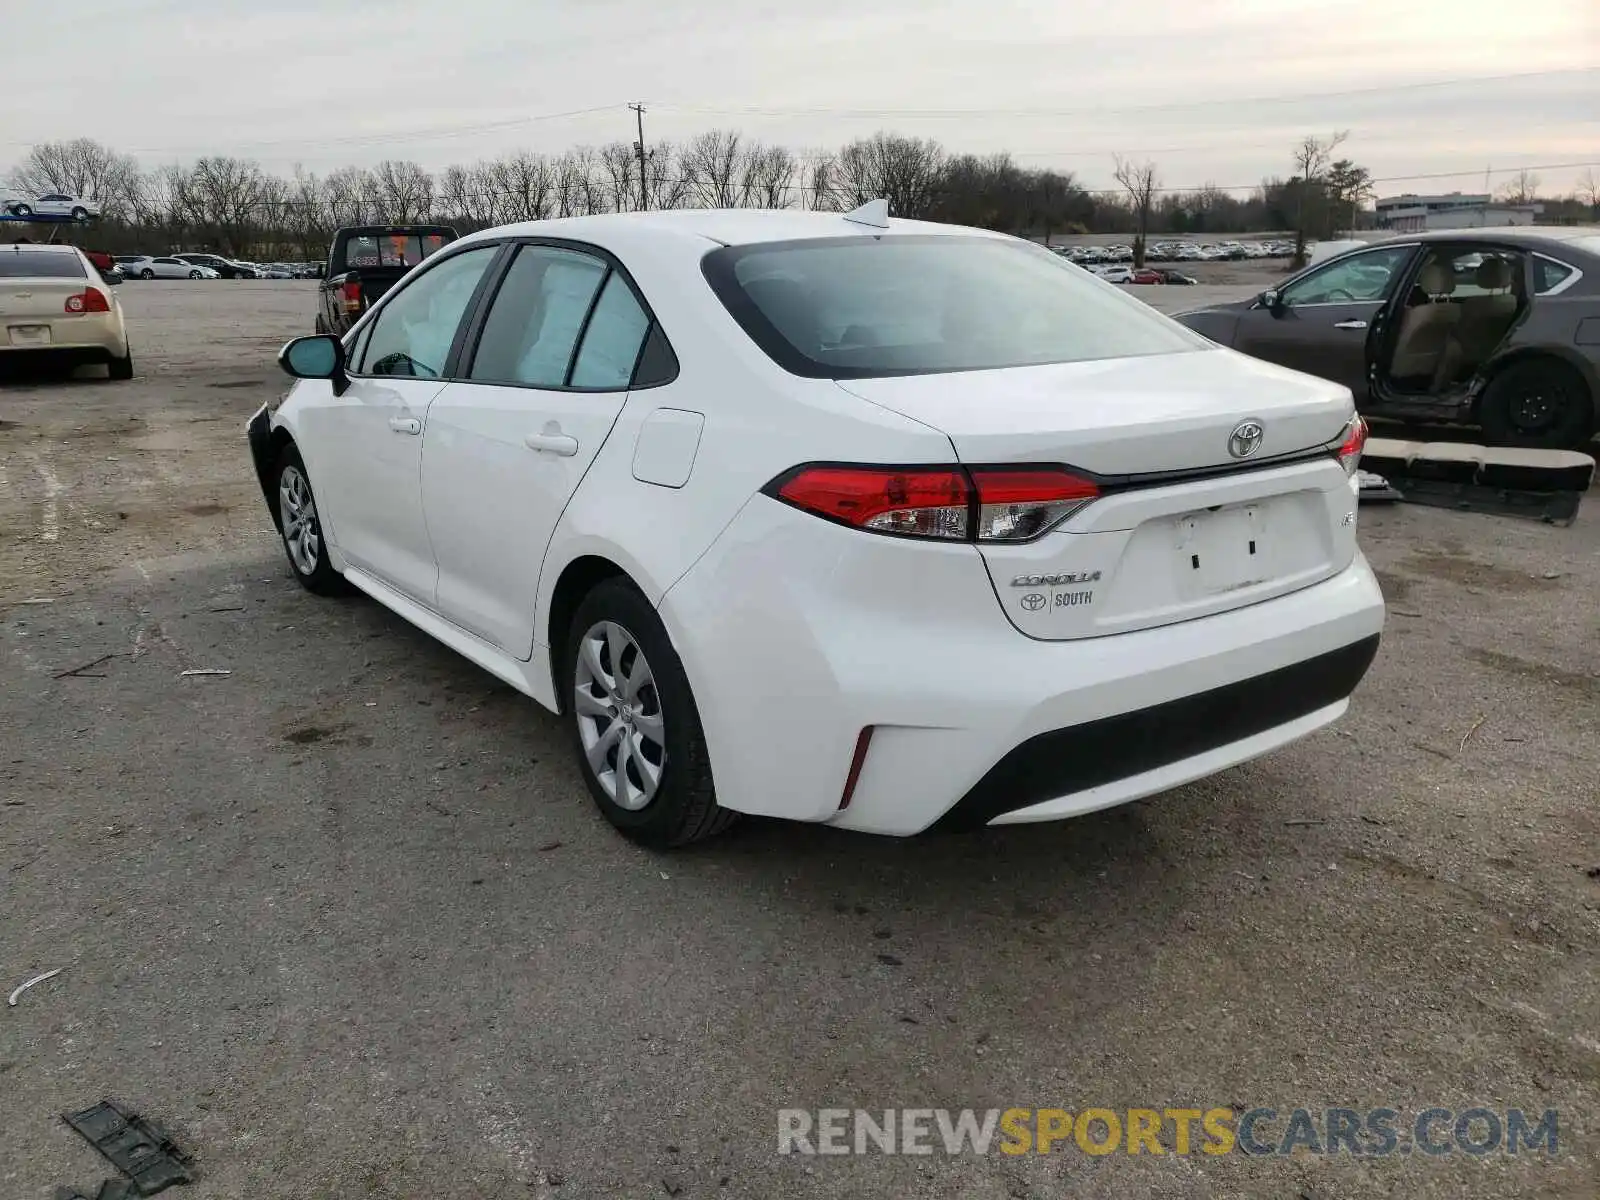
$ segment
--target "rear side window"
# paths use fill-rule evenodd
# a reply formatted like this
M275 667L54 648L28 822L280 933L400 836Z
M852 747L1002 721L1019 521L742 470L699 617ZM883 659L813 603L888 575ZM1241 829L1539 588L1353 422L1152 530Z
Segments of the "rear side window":
M566 387L578 337L608 270L606 263L590 255L546 245L520 247L489 309L468 376L471 380L548 388Z
M0 250L0 278L86 278L86 273L77 254L21 250Z
M1575 268L1537 254L1533 259L1535 290L1535 295L1542 295L1554 290L1575 273Z
M571 372L570 386L578 388L625 389L629 386L650 321L623 276L613 271L609 276L591 316Z
M1209 343L1041 248L1009 239L912 235L877 237L861 236L729 247L709 253L702 264L708 282L747 334L785 370L809 377L850 378L989 369L1208 349Z

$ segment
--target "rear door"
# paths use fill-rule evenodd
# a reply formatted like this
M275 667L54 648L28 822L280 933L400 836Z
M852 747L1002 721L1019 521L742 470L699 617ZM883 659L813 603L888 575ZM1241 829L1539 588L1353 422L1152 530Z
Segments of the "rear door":
M626 275L600 251L576 245L526 244L519 246L478 325L474 347L458 378L443 390L430 405L422 459L423 503L439 566L438 606L442 616L524 661L532 655L536 594L544 555L560 517L621 412L651 319Z
M1340 257L1299 276L1280 291L1280 305L1275 309L1259 305L1240 314L1232 346L1240 352L1325 378L1350 388L1359 405L1368 394L1368 333L1416 250L1416 244L1379 247Z

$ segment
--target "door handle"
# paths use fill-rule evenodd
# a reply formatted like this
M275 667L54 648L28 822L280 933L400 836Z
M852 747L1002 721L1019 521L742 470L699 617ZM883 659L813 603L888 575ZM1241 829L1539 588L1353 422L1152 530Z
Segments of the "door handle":
M419 435L422 431L422 423L420 419L405 417L391 417L388 422L390 429L395 432L412 435Z
M575 438L555 432L525 435L524 444L532 450L564 456L575 456L580 446Z
M1335 323L1334 328L1338 329L1357 330L1363 330L1368 328L1368 321L1361 319L1352 319Z

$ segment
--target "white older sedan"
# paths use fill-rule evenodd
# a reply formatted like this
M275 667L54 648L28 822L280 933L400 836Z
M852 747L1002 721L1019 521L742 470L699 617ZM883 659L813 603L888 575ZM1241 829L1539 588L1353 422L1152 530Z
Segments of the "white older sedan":
M0 362L25 358L58 362L66 366L104 362L112 379L131 379L133 366L123 314L109 283L80 250L69 245L0 245Z
M740 811L886 833L1069 817L1158 792L1276 749L1338 718L1377 652L1383 598L1357 546L1355 469L1366 433L1347 389L1225 351L1037 246L983 231L889 219L881 201L850 214L698 211L600 216L499 227L461 239L414 269L346 335L296 338L279 359L300 382L250 421L251 453L295 576L314 593L352 584L567 720L589 792L612 825L651 846L680 845L718 830Z

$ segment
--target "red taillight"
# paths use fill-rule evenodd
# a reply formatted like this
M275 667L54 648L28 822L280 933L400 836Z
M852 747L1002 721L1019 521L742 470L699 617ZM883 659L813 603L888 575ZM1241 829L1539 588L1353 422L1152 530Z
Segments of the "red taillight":
M1368 437L1368 427L1363 417L1357 414L1347 428L1336 451L1337 455L1348 474L1354 474L1357 468Z
M1020 469L996 468L973 468L972 473L978 495L979 507L976 534L979 541L1026 541L1038 536L1059 524L1074 512L1099 496L1100 488L1093 482L1060 469L1044 468Z
M1100 494L1097 484L1060 468L954 467L899 468L895 467L819 466L800 468L768 489L770 494L808 512L861 529L904 536L955 541L1027 541L1048 531Z
M362 295L360 282L352 280L342 284L341 291L346 311L352 313L361 311Z
M778 497L800 508L849 525L878 532L950 540L965 540L968 535L971 488L965 472L958 468L811 467L799 471L778 488Z
M88 314L110 312L110 307L106 295L91 287L85 289L82 293L69 296L64 303L64 313L71 315Z

